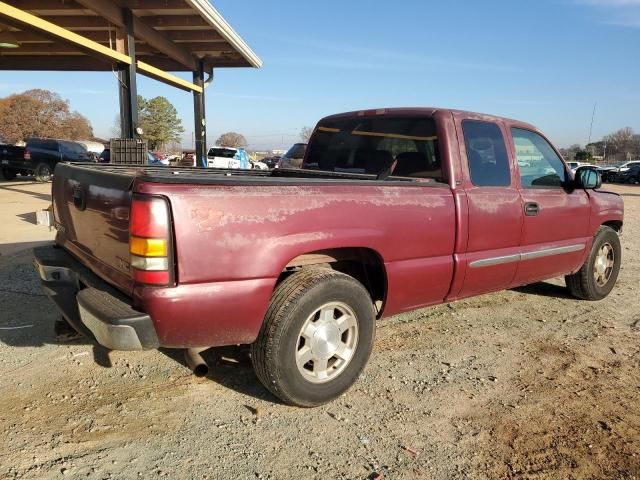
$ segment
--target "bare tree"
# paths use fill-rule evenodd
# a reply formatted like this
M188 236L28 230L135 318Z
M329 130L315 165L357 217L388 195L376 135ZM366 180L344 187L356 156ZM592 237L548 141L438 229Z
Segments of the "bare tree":
M216 142L217 145L227 147L232 147L236 148L241 147L247 147L247 141L245 137L241 134L236 132L226 132L219 136Z
M560 152L566 161L570 161L574 160L575 157L578 152L582 150L582 149L581 145L577 144L573 144L568 148L560 149Z
M632 154L637 153L638 145L636 145L635 136L631 127L625 127L604 137L603 139L606 143L608 152L611 152L612 156L619 160L627 160Z
M300 132L300 138L304 143L308 143L309 140L313 132L313 128L308 126L303 126Z

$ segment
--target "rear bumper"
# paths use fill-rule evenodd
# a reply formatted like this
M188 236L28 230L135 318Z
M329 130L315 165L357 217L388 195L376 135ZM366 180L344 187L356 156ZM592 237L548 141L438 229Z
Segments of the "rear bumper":
M130 299L106 283L76 260L67 252L61 248L52 245L34 249L34 265L39 274L44 291L57 307L64 317L75 329L109 349L118 350L134 350L153 349L159 346L158 338L151 317L147 314L136 310L131 306Z
M0 167L15 170L32 171L34 167L32 161L17 160L9 159L4 159L0 161Z

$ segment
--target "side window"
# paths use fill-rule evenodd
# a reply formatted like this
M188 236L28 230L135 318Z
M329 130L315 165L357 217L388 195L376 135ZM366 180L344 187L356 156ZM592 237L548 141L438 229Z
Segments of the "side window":
M509 160L503 136L497 124L483 121L465 120L462 124L469 167L472 183L477 186L509 186L511 182Z
M540 135L534 132L528 130L516 128L512 128L511 131L515 147L518 166L522 187L527 188L538 188L561 187L566 178L566 171L563 163L561 159L548 142Z

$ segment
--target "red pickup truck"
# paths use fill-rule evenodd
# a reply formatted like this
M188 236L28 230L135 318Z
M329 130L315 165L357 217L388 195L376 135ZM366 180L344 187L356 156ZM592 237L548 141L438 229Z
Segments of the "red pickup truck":
M573 175L551 143L534 126L514 120L453 110L419 108L360 111L326 117L317 124L300 169L252 171L75 164L57 165L52 190L57 245L35 250L35 260L44 288L70 325L110 349L132 350L162 347L185 348L195 359L200 348L249 343L256 375L269 390L289 404L315 406L340 396L358 377L372 351L377 318L564 275L573 295L588 300L604 299L615 285L622 257L619 239L623 224L623 202L617 194L603 191L596 169L582 168Z

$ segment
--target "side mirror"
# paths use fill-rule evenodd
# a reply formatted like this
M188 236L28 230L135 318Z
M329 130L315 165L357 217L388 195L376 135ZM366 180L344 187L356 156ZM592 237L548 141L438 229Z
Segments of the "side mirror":
M602 183L601 175L595 167L586 166L584 167L580 167L576 170L574 179L574 183L576 188L587 189L596 189L601 187Z

